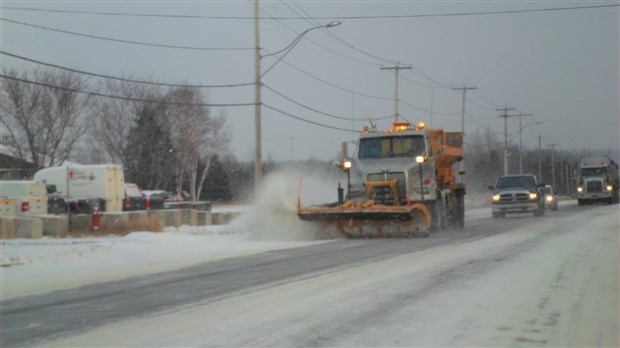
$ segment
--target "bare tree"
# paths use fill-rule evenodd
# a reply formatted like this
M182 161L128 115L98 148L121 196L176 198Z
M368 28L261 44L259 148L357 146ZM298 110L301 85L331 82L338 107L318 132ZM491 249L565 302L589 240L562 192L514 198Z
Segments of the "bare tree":
M228 148L228 146L230 139L230 134L225 122L226 113L222 111L217 117L211 117L209 121L209 127L206 136L206 141L201 145L200 152L202 162L205 166L199 178L197 192L202 192L202 188L212 163L213 158L218 155L224 154ZM193 172L198 172L195 169ZM195 168L197 169L197 162ZM194 194L193 197L197 197Z
M218 117L212 116L208 108L195 105L205 102L204 97L199 90L190 88L176 88L169 93L170 100L181 104L172 106L168 109L169 113L168 121L173 130L172 135L173 141L177 150L177 161L178 167L176 175L177 193L181 190L185 178L189 180L190 193L194 201L198 200L198 195L202 190L202 186L207 176L213 156L223 153L229 140L229 135L225 127L225 119L223 113ZM202 164L204 168L199 174L199 168Z
M103 152L109 161L126 165L124 155L129 139L129 131L135 125L136 117L142 110L144 106L144 102L140 102L121 99L103 98L99 98L94 106L94 115L93 119L94 125L91 132L96 147L99 152ZM118 94L125 97L140 99L156 96L161 94L158 87L140 85L124 82L106 80L100 88L103 92Z
M59 165L69 157L76 143L87 130L89 119L89 111L88 107L91 101L89 96L76 92L86 87L86 80L79 75L65 72L56 73L44 70L35 70L30 74L26 72L20 74L16 70L12 69L3 74L16 79L2 78L1 96L0 121L3 127L2 144L8 147L15 157L35 164L38 168ZM35 81L49 86L38 85L20 80Z

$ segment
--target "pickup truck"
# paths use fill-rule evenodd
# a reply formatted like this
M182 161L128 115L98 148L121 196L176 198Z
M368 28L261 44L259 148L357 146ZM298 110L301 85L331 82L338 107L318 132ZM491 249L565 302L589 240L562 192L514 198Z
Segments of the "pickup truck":
M492 215L493 219L505 217L506 213L533 213L534 217L543 216L545 212L544 193L543 189L545 185L537 183L536 176L531 174L516 174L514 175L507 175L499 177L497 183L493 186L489 186L489 189L493 191L492 200Z

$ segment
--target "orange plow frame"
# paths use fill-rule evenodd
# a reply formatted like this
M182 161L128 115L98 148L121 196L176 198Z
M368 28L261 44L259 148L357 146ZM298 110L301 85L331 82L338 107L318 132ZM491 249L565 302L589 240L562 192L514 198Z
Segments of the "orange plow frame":
M301 180L300 183L298 201L298 215L301 220L317 222L330 223L340 228L347 234L355 234L361 236L402 236L417 232L430 232L432 216L427 206L421 203L409 203L405 205L390 205L376 204L372 199L360 200L348 200L341 205L302 207L301 202ZM395 179L384 182L377 182L367 183L366 188L367 196L371 191L373 186L389 186L393 191L396 198L398 198L398 192ZM414 227L422 221L423 231ZM373 229L377 232L373 234L364 231ZM347 230L356 232L347 233Z

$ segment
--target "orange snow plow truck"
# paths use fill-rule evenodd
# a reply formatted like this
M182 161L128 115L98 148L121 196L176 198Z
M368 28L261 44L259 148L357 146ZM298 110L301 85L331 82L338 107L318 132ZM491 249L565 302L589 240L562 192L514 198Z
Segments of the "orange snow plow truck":
M462 229L464 225L464 205L465 185L456 181L453 166L463 158L462 132L446 132L442 129L426 129L423 124L395 123L392 129L378 132L372 121L372 129L364 128L356 148L351 157L338 162L342 170L346 172L348 178L346 196L340 192L338 202L316 206L301 206L301 186L298 201L298 215L301 220L321 223L331 235L343 235L352 238L411 237L428 237L431 231L446 228Z

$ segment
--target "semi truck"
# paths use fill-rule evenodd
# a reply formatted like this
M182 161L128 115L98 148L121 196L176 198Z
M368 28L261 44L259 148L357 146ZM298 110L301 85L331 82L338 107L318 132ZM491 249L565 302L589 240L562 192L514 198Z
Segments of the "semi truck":
M352 238L401 237L429 236L431 231L446 228L462 229L464 225L464 196L466 192L464 183L457 183L454 166L463 159L462 132L446 132L442 129L427 129L422 121L415 126L407 122L394 123L392 129L378 132L373 121L370 127L366 126L361 133L357 147L352 156L339 162L339 166L347 172L348 181L346 195L339 195L338 201L317 206L303 206L301 202L301 191L298 198L298 215L301 220L321 223L327 229L335 228L340 233Z
M618 164L606 156L588 156L581 159L579 163L579 174L577 180L577 195L578 205L590 204L596 202L605 202L609 204L618 203L619 199L619 195L618 188L619 184L618 171Z

